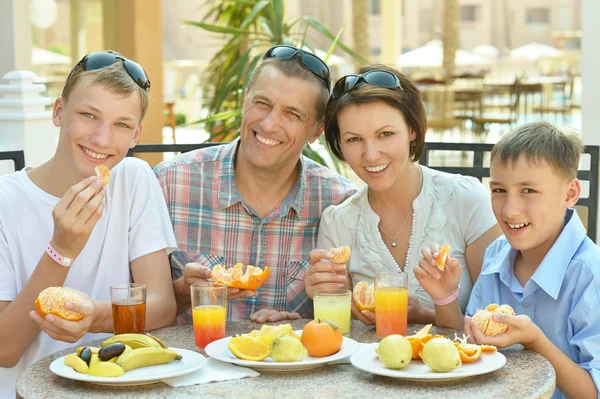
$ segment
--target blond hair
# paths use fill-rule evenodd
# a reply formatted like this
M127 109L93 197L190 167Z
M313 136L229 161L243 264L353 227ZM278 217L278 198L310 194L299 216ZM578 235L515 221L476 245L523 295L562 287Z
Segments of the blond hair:
M584 145L580 133L573 129L565 128L560 129L545 121L540 121L522 125L516 128L501 138L494 146L491 153L491 163L497 158L504 166L510 163L514 163L522 155L535 164L546 163L555 171L569 180L577 176L580 156L584 149Z
M148 91L140 87L129 74L124 65L122 60L118 60L113 64L99 69L86 71L79 63L75 66L69 75L61 93L61 97L67 102L70 94L78 81L82 79L88 79L92 85L99 85L118 95L128 95L132 93L138 93L141 105L141 114L140 123L143 121L149 105L149 95ZM107 51L118 56L120 56L119 52Z

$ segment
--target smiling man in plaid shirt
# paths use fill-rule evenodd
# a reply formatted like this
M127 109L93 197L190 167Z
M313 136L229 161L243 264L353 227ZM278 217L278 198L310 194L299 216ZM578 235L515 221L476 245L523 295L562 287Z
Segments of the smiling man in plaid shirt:
M170 256L180 323L191 324L189 284L210 279L211 269L216 265L252 264L263 268L268 264L272 275L258 291L228 289L228 320L250 319L261 322L312 316L312 302L304 290L305 271L308 267L308 254L315 247L321 213L330 205L339 204L355 192L355 186L350 181L300 154L308 141L313 142L323 133L323 118L330 87L329 70L325 63L315 56L290 46L278 46L269 50L249 80L244 101L240 138L229 144L202 149L175 157L157 166L155 170L167 202L179 248Z

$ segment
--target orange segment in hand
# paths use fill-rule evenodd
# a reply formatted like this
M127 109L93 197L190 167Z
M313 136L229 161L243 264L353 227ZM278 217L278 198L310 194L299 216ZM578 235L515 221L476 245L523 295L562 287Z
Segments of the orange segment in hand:
M346 246L342 247L336 248L332 248L331 247L330 252L334 255L331 261L334 263L338 264L342 264L346 263L349 259L351 255L351 251L350 247Z
M99 165L95 167L95 169L96 175L104 180L104 186L107 186L110 180L110 173L107 167L103 165Z
M41 292L35 302L36 311L40 316L44 317L48 314L52 314L64 319L72 321L77 321L82 319L84 315L81 313L70 310L65 307L66 302L75 302L82 303L87 300L85 296L78 291L72 289L61 287L48 287Z
M446 265L446 261L450 251L450 246L448 245L444 245L440 251L436 262L438 268L443 271L444 270Z

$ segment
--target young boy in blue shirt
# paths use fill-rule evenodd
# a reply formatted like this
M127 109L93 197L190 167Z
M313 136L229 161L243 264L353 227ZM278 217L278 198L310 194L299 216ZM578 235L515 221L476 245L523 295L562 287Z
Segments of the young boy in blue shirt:
M581 184L577 177L579 159L584 147L579 134L563 132L545 122L535 122L519 127L499 140L492 150L490 183L492 207L497 220L505 235L494 241L486 251L481 274L474 285L464 320L455 298L461 273L460 265L454 258L448 257L445 269L441 272L435 265L439 247L422 248L423 257L413 271L423 287L434 299L437 325L465 330L471 342L505 347L517 343L544 356L555 368L557 387L553 397L597 398L600 381L600 248L586 236L586 231L573 207L580 197ZM484 336L470 316L491 303L511 305L517 316L494 314L493 320L509 325L506 332L496 336Z

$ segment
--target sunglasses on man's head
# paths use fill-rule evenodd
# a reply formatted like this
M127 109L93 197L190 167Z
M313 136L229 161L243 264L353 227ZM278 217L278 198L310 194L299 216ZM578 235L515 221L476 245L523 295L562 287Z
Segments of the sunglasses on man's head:
M137 63L122 56L109 52L104 51L102 52L93 52L83 57L71 73L79 66L86 71L97 70L111 65L119 60L123 62L124 67L132 79L143 89L147 91L149 90L151 85L147 75L142 67Z
M313 54L292 46L283 45L273 47L266 52L263 58L270 58L285 59L292 58L299 55L300 62L305 68L324 81L327 89L329 92L331 86L330 77L330 71L328 66L320 58Z
M355 74L344 76L337 81L333 89L332 94L333 99L337 98L348 92L352 91L362 81L370 85L393 89L402 88L398 77L394 74L390 72L382 70L374 70L361 74Z

